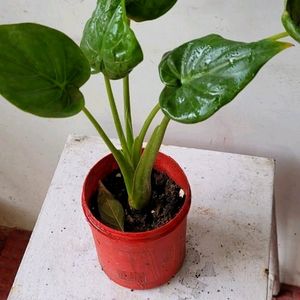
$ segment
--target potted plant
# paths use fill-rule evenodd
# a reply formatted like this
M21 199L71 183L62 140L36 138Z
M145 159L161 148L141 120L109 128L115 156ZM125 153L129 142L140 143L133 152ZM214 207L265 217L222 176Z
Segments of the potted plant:
M92 123L111 152L91 169L84 183L82 197L83 209L91 227L101 265L110 278L123 286L142 289L154 287L167 281L182 265L185 252L186 221L191 199L190 187L185 175L175 161L158 151L170 120L188 124L204 121L229 102L247 85L266 62L291 44L279 40L289 35L300 41L300 1L286 1L282 20L287 32L282 33L251 43L232 41L215 34L211 34L185 43L163 55L159 67L159 75L165 86L160 95L159 102L149 114L138 134L134 137L129 88L129 74L143 59L142 49L130 25L131 20L138 22L156 19L172 8L177 0L98 0L94 12L86 24L80 46L76 45L71 39L61 32L45 26L31 23L0 25L0 93L18 108L41 117L58 118L70 117L82 111ZM85 100L80 88L92 74L103 74L112 116L121 145L121 149L117 149L99 123L85 105ZM122 80L124 99L124 124L121 123L110 80ZM154 129L144 149L143 142L153 120L160 109L165 115Z

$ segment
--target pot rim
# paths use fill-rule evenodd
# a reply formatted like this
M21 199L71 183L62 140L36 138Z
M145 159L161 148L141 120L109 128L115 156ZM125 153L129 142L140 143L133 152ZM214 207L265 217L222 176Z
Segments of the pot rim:
M151 230L142 232L123 232L112 228L104 224L100 221L94 217L89 207L89 199L86 199L86 192L87 183L94 169L105 159L112 155L111 153L100 159L89 171L84 181L82 192L82 205L85 216L90 225L104 234L112 238L128 240L138 240L155 239L166 234L171 231L181 223L187 215L191 205L191 191L189 183L187 178L181 167L179 165L174 159L169 156L159 152L157 158L154 169L159 169L156 168L157 162L162 160L166 160L170 161L173 166L176 170L177 175L179 172L181 177L185 182L186 188L181 187L185 194L185 200L183 205L177 214L169 221L163 225ZM170 177L173 179L168 172L164 172Z

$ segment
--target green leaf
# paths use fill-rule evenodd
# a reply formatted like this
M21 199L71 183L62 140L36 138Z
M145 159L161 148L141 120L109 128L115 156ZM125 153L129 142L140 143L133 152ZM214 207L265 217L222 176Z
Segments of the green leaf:
M289 35L297 41L300 42L300 1L298 0L285 0L285 9L282 15L282 22L285 28Z
M164 14L173 7L177 0L127 0L126 3L127 15L132 19L138 22L156 19Z
M101 181L99 181L99 187L97 200L98 208L102 222L115 229L119 230L124 231L124 210L122 205L119 201L115 199L111 193L107 190Z
M0 92L6 99L19 108L27 112L44 117L53 117L58 118L71 116L80 112L84 105L84 98L79 89L88 79L90 75L90 71L88 62L79 47L68 37L64 34L51 28L36 24L28 23L21 24L0 25Z
M262 66L275 55L284 49L290 47L292 44L268 40L263 40L258 42L246 43L227 40L218 35L212 34L199 39L188 42L170 52L166 53L163 57L159 67L160 75L162 82L166 85L160 96L160 105L163 112L173 120L184 123L194 123L202 121L208 118L223 106L229 102L251 81Z
M98 0L96 8L92 16L86 24L81 42L81 48L88 59L93 73L97 73L102 72L111 79L119 79L124 77L138 64L143 60L143 53L134 33L130 28L128 19L126 15L125 4L125 0Z

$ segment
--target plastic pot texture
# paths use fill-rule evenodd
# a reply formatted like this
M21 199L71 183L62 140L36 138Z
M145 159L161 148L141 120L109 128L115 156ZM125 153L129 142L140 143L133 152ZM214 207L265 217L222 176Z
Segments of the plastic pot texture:
M159 153L157 156L154 168L159 171L164 173L174 180L183 190L185 194L185 201L181 209L172 220L158 228L144 232L122 232L111 228L103 224L93 216L89 208L91 198L97 191L99 179L103 179L105 177L118 167L112 155L110 154L103 158L91 169L86 178L83 186L82 199L82 204L84 213L89 223L93 236L100 264L109 278L118 284L125 287L133 289L147 289L156 287L165 283L181 268L185 256L186 230L187 216L191 202L191 195L189 183L183 171L177 163L169 156Z

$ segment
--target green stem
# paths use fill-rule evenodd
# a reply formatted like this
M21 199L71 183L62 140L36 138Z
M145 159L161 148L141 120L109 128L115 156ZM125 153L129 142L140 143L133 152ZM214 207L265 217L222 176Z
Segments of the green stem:
M126 134L127 142L129 149L131 149L133 144L134 137L133 136L133 131L131 113L130 97L129 82L129 76L127 75L123 80L123 87L124 107L124 115L126 130Z
M267 38L266 39L274 41L278 40L285 37L289 36L290 35L286 32L282 32L271 36Z
M89 120L93 125L105 143L111 152L115 155L119 156L119 152L117 148L113 145L109 138L101 126L94 117L85 106L82 110L83 111Z
M128 146L125 138L120 119L117 109L116 105L111 86L110 81L108 77L104 76L107 93L110 105L113 118L114 122L117 132L119 138L121 143L122 149L124 152L126 158L130 159L130 156Z
M117 162L120 168L121 172L123 176L126 187L127 188L131 190L132 186L133 170L131 166L126 160L122 154L113 144L101 126L94 117L85 106L82 110L89 120L93 125L113 155Z
M147 145L140 159L136 169L134 173L134 177L133 181L132 190L128 191L128 199L130 207L138 210L142 209L147 206L150 200L152 191L151 190L151 176L152 170L157 154L159 150L165 134L165 132L170 120L167 116L164 116L162 122L157 126L153 132Z
M145 136L154 118L160 109L160 107L159 102L152 110L145 121L141 130L134 142L133 151L133 158L132 158L134 166L136 166L139 160L141 153L142 145L144 141Z
M160 109L160 107L159 103L157 103L150 113L145 121L141 130L139 134L140 139L143 141L148 129L152 122L152 121Z

